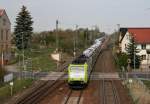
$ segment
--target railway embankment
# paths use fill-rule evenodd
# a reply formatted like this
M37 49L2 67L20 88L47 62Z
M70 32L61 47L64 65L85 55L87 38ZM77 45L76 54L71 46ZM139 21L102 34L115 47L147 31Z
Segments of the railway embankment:
M133 99L135 103L140 104L149 104L150 102L150 98L149 100L150 96L150 91L142 81L134 79L134 81L133 79L130 83L126 81L126 84L129 90L129 92Z

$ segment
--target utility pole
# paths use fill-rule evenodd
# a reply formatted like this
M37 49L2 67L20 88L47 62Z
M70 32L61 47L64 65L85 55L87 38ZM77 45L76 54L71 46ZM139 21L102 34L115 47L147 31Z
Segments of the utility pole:
M117 34L118 36L114 38L118 39L120 32L120 24L117 24L117 30L118 28L117 32L118 30ZM116 41L117 41L117 40L116 39Z
M56 22L56 53L58 53L59 57L58 55L59 59L57 61L57 71L59 67L60 55L58 52L59 48L59 44L58 33L58 25L59 21L57 19Z
M59 49L58 44L59 44L58 41L59 43L58 38L58 20L56 20L56 52L58 52L58 47Z
M87 27L84 33L85 37L85 48L87 48L87 44L88 38L87 40L88 36L88 29Z
M95 25L93 25L92 28L92 36L93 34L92 39L95 40L97 36L96 37L97 33L96 30L97 26Z
M25 58L24 51L24 37L22 32L22 50L23 62L23 70L25 70L25 66L24 61L25 61L24 56Z
M1 56L2 54L1 59L2 69L4 66L4 59L3 48L2 50L2 53Z
M149 60L150 56L149 58L150 52L150 50L148 49L146 49L147 55L147 78L148 80L150 66L149 65Z
M94 26L91 27L92 33L92 43L95 39L95 33Z
M133 35L134 43L134 72L135 70L135 53L136 55L135 50L135 37Z
M78 30L77 32L78 26L77 24L76 26L76 33L74 35L74 59L76 57L76 53L77 45L78 41L77 43L78 34Z
M78 25L76 25L76 48L78 48Z

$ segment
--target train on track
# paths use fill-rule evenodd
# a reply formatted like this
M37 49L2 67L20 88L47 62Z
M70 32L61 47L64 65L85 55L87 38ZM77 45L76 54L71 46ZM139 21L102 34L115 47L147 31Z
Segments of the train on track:
M75 88L79 88L77 87L81 88L85 87L88 83L89 81L90 75L92 71L93 67L94 66L98 56L101 51L102 44L105 39L105 35L104 37L99 38L95 40L93 45L84 51L83 51L82 55L81 55L74 60L73 60L71 64L69 64L68 69L68 83L70 87Z

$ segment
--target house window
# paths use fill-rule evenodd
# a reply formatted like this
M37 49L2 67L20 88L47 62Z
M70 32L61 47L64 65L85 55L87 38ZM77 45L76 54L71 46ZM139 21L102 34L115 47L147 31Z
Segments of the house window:
M3 51L3 43L1 46L1 50Z
M6 40L8 40L8 31L10 30L6 30Z
M8 44L6 44L6 52L8 52Z
M1 40L3 40L3 30L1 30Z
M142 55L141 58L142 60L146 60L146 55Z
M126 35L128 41L129 37L127 34L127 37Z
M127 50L127 45L125 43L125 50Z
M6 23L6 19L3 19L3 24L5 27Z
M142 49L146 49L146 44L142 44Z

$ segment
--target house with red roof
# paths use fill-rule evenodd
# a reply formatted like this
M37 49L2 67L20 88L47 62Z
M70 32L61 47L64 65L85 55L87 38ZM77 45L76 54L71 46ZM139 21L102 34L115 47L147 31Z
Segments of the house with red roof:
M6 62L10 59L11 53L10 55L11 51L11 49L10 51L11 47L11 37L12 39L11 34L11 24L9 19L7 15L5 10L4 9L0 9L0 64L2 64L2 60L4 60L4 62Z
M119 43L121 53L122 52L128 53L127 52L127 46L130 42L130 38L133 37L134 37L136 45L137 45L137 49L139 50L139 53L136 53L141 56L141 68L144 69L149 69L150 63L150 27L148 28L120 28Z

